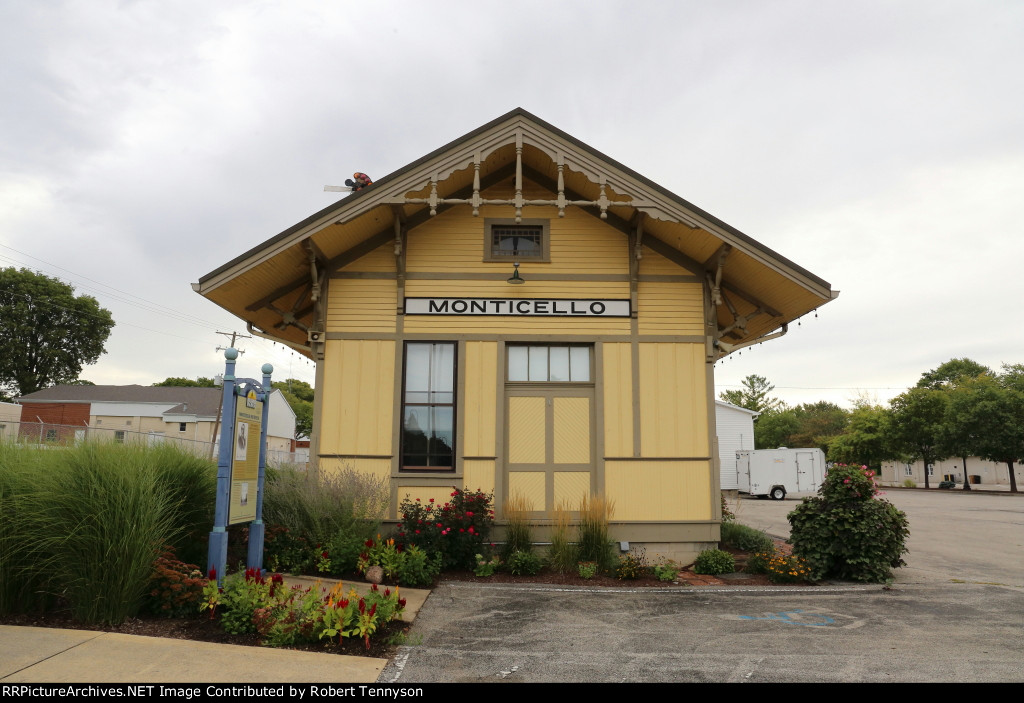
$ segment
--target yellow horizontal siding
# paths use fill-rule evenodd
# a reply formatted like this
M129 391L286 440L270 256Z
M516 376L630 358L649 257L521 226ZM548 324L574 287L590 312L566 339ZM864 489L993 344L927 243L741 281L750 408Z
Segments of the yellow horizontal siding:
M390 455L392 435L395 349L395 341L341 340L326 341L323 386L331 391L323 394L320 431L320 453L330 454Z
M690 275L691 272L645 246L642 249L642 257L639 263L639 273L642 275Z
M481 208L480 216L474 218L468 208L457 208L435 216L409 233L406 264L408 272L468 271L477 272L502 272L511 268L508 262L484 262L486 242L485 218L514 218L514 208L490 206ZM550 262L521 261L523 270L532 270L545 273L604 274L628 274L628 242L625 236L608 225L576 208L567 208L565 218L559 218L551 208L524 208L522 218L548 219L550 239Z
M670 335L703 334L703 288L701 283L685 283L651 282L640 281L638 285L638 330L640 334L661 334Z
M711 507L711 471L709 462L616 461L605 463L605 484L607 497L615 501L615 519L630 521L693 520L710 520L712 516Z
M497 342L467 342L463 366L465 370L465 401L460 413L463 420L463 452L465 456L497 456L495 434L496 422Z
M603 357L604 404L604 455L609 456L633 456L633 422L631 345L627 343L604 343L602 347Z
M677 343L640 343L639 348L641 451L643 457L687 457L708 456L708 411L705 372L704 345Z
M396 258L394 254L394 242L388 242L346 266L341 268L340 271L349 272L381 272L396 273Z
M394 332L396 328L397 287L394 280L357 279L333 279L329 286L326 324L328 332Z

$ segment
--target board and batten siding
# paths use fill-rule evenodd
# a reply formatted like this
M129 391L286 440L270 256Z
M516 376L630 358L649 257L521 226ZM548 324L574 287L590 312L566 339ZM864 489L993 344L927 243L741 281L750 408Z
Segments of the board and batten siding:
M323 386L332 390L323 394L319 432L319 451L321 455L330 455L384 457L392 455L392 430L395 412L394 403L396 342L391 340L328 340L326 344L323 377Z

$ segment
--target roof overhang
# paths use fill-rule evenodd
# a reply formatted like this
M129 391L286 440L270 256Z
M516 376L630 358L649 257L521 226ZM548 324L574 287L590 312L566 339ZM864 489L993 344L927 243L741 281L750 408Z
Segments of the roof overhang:
M524 110L516 109L332 204L200 278L193 289L261 331L310 355L308 342L324 277L383 245L397 241L400 228L411 229L450 207L479 207L487 202L481 194L490 186L510 178L533 181L558 196L548 201L528 201L520 195L506 203L517 209L542 202L557 210L575 206L630 236L639 248L647 247L705 281L713 308L708 315L715 320L720 354L784 333L787 324L838 296L829 283L687 201Z

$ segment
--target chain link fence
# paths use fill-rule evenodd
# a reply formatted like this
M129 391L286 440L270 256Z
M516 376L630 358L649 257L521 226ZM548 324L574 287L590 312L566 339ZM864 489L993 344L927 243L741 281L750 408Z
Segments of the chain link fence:
M162 432L93 427L85 425L68 425L48 423L0 420L0 440L17 442L52 448L72 446L88 441L141 444L152 446L158 444L173 444L195 455L216 460L219 442L214 443L169 435ZM308 449L296 452L268 449L267 463L272 466L286 466L303 469L308 465Z

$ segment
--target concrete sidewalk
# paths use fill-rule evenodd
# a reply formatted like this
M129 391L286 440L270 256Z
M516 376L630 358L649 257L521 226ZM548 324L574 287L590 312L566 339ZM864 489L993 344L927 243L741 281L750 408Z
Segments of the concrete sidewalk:
M313 682L318 683L374 683L387 663L385 659L234 645L81 630L7 626L0 626L0 683L190 683L194 682L235 683ZM429 595L429 590L402 588L401 592L408 602L402 619L411 623ZM313 585L317 580L289 577L286 583ZM368 590L369 584L352 584L359 591Z

